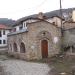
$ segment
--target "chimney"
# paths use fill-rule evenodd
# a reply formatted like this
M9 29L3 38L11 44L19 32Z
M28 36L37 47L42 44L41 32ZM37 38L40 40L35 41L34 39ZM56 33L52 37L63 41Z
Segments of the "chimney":
M36 16L40 19L44 19L44 14L41 12L38 12L40 13Z

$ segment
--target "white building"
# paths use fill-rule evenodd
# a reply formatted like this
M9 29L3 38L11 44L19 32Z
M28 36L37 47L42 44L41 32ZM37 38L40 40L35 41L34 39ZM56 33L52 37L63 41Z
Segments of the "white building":
M7 50L7 35L10 31L10 28L8 26L0 24L0 51L5 50L3 51Z

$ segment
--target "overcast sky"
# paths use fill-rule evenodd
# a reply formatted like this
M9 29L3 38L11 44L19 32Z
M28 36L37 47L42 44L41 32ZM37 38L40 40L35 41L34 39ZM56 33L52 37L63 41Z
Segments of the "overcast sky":
M22 17L24 17L32 14L36 14L40 12L48 12L54 10L59 9L60 5L59 7L59 1L61 0L0 0L0 18L4 18L15 19L16 20ZM62 8L68 8L75 7L75 0L62 0Z

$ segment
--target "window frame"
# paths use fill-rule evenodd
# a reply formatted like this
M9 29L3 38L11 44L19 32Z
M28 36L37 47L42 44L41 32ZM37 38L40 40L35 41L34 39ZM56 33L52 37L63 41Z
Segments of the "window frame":
M0 44L2 44L2 40L0 40Z
M3 35L5 35L5 30L3 30Z
M6 40L3 40L3 44L6 44Z
M0 37L2 37L2 31L0 29Z

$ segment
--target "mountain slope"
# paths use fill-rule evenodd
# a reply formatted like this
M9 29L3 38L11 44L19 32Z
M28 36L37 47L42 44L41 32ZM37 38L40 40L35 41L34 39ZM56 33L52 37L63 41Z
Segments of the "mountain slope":
M16 21L11 19L5 18L0 18L0 24L9 25L13 25L15 22Z

